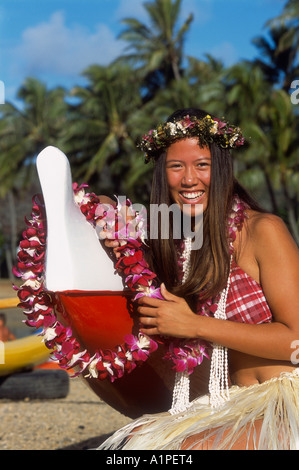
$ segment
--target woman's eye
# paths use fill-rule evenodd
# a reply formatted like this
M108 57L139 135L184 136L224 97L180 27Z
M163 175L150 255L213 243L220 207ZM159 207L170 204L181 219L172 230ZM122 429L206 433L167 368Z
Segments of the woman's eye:
M198 167L200 167L200 168L208 166L208 163L206 162L200 162L202 163L198 163Z
M178 163L179 164L173 164L170 166L168 167L171 168L181 168L182 166L182 165Z

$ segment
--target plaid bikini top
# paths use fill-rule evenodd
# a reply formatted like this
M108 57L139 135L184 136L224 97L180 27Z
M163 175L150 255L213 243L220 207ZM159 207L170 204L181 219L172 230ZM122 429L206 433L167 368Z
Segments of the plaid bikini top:
M227 320L252 324L257 324L271 322L272 320L272 313L259 283L241 269L234 260L232 263L230 277L230 286L227 298L226 307L226 312ZM197 308L198 315L213 316L217 308L217 304L220 298L216 298L205 302L204 304L198 301Z
M226 311L227 319L233 321L256 324L271 322L272 318L272 313L259 283L246 273L233 260L230 277L230 287L227 298Z
M260 284L240 268L234 260L232 262L230 276L230 286L227 298L226 309L227 320L246 323L257 324L271 322L272 318L272 314ZM233 254L233 242L236 237L236 232L242 230L244 221L247 216L246 213L247 206L237 198L235 198L231 215L229 219L229 238L231 250L231 254ZM217 309L218 298L207 301L203 304L199 301L197 307L197 313L201 315L212 316Z

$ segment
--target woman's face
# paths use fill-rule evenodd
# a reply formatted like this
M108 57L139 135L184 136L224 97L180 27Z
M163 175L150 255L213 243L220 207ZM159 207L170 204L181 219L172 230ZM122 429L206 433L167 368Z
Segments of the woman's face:
M192 216L197 215L196 206L201 205L204 212L208 203L211 172L211 154L208 147L201 148L198 144L198 138L189 138L175 142L168 147L166 158L166 168L167 182L172 200L179 205L182 211L192 210L187 212Z

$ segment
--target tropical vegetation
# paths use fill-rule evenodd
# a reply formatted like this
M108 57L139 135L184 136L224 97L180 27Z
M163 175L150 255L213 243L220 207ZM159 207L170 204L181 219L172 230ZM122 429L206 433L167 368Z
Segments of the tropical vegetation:
M238 178L267 209L283 217L295 240L299 245L299 157L298 108L291 101L291 85L299 76L299 0L287 0L280 16L268 20L266 33L253 39L257 51L256 60L239 62L229 67L207 54L202 59L185 56L184 43L193 21L192 13L185 15L182 11L182 0L151 0L143 3L149 19L145 24L135 18L125 18L120 38L127 43L127 49L123 55L107 66L94 64L82 72L88 85L67 90L61 87L50 89L34 77L28 77L19 89L18 98L23 104L18 108L11 103L1 104L0 140L0 277L8 276L15 259L18 239L23 229L24 210L30 211L31 194L39 189L35 168L35 157L46 145L56 145L69 156L75 181L88 183L96 193L111 195L118 194L125 195L133 201L146 204L150 190L152 166L144 164L142 155L136 148L136 138L168 116L174 109L191 106L203 108L220 117L225 116L243 129L247 142L246 146L235 154L235 167Z

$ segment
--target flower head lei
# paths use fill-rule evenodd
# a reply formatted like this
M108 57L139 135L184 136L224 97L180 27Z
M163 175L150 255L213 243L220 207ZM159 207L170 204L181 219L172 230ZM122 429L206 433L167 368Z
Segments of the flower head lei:
M178 140L190 137L198 137L200 146L209 145L214 142L221 147L233 149L244 145L244 139L240 128L207 115L202 120L194 116L186 115L183 119L161 124L155 129L150 130L141 140L137 145L141 150L145 152L145 161L147 162L158 157L161 150L167 147Z

